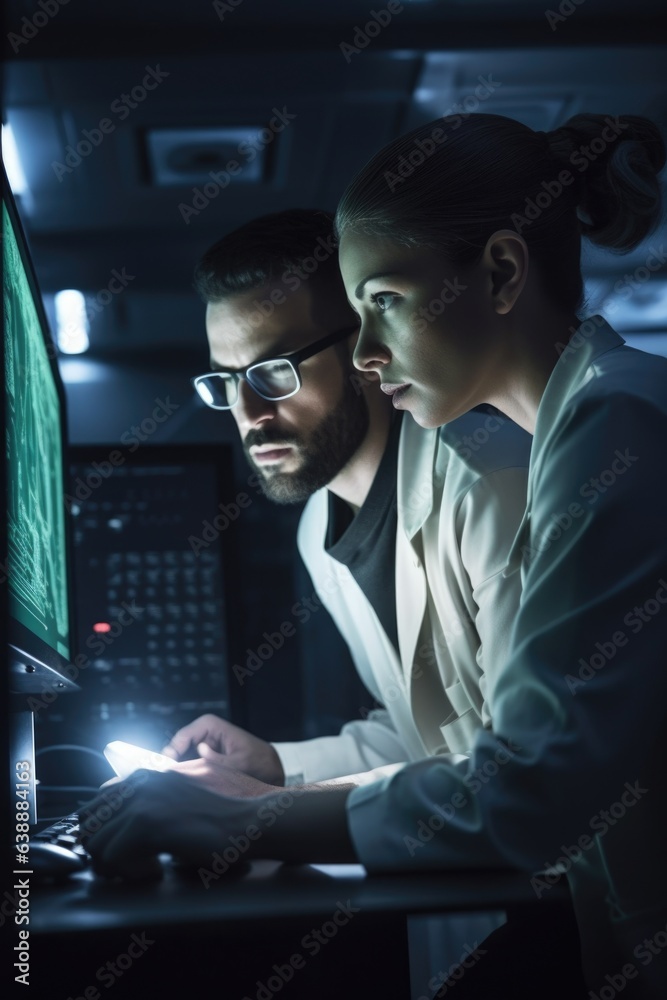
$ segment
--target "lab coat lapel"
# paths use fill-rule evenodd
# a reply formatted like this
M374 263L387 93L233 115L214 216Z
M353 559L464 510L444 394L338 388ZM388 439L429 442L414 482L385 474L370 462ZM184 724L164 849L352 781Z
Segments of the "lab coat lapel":
M530 549L530 526L534 483L544 460L546 443L553 428L560 426L559 420L561 412L572 396L589 375L590 364L608 351L623 345L624 341L607 323L601 316L593 316L581 324L568 343L559 345L560 355L547 383L538 411L530 460L526 509L510 551L503 575L508 576L520 568L525 574L526 565L523 559L524 552Z
M425 575L422 562L409 541L399 527L396 550L397 625L400 657L406 689L409 693L412 679L412 669L417 643L425 613L427 593Z
M426 608L427 590L421 547L420 530L433 508L433 487L434 463L439 431L426 432L415 424L409 414L404 415L400 442L397 473L397 503L398 517L396 553L397 624L400 656L407 692L411 689L413 660Z

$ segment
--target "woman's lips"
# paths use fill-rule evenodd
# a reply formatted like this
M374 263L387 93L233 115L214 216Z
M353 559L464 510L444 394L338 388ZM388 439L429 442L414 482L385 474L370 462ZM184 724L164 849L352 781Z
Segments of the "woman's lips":
M402 399L410 388L411 384L407 383L397 384L392 384L387 383L380 385L383 392L392 397L392 402L395 408L399 408L398 404Z

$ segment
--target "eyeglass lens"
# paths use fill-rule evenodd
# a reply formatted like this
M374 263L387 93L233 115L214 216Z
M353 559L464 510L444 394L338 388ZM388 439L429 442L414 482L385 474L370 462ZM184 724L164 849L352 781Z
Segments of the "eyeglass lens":
M296 372L290 363L283 360L275 360L261 363L250 369L245 375L251 387L264 396L273 399L279 399L293 394L298 388ZM238 384L235 378L224 373L214 373L198 382L198 391L209 405L220 407L231 407L236 403L238 396Z
M282 360L278 360L256 365L246 373L251 386L261 393L272 398L279 398L293 393L298 387L295 370L289 362Z

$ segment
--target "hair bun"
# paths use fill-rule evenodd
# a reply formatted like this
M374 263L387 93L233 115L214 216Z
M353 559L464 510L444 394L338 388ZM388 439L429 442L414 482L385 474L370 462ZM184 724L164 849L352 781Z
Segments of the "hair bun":
M558 160L569 164L580 183L578 189L579 202L578 209L582 232L596 244L623 252L634 248L646 237L660 219L661 194L658 176L666 161L665 145L657 125L641 116L620 116L581 114L570 119L562 126L549 134L550 151Z

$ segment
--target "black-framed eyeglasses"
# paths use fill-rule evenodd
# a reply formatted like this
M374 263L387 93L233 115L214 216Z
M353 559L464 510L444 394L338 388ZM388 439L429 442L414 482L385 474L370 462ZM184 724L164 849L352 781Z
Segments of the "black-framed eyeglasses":
M274 401L287 399L299 391L302 385L298 369L302 362L358 331L360 323L333 332L302 349L283 357L261 359L241 370L224 370L200 375L191 379L192 385L202 400L211 408L221 410L231 409L238 401L240 380L245 379L256 393L264 399Z

